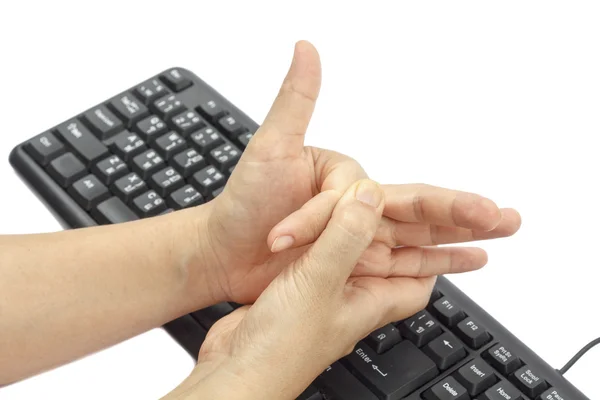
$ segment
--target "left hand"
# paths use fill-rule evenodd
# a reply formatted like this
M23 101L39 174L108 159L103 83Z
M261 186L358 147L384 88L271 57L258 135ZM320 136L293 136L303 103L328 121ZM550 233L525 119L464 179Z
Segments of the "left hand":
M349 157L332 151L304 146L304 138L320 88L321 72L318 54L312 45L300 41L296 47L293 62L279 94L263 124L249 144L221 195L203 207L209 207L208 217L199 223L198 234L207 240L204 265L211 268L210 287L215 288L214 301L233 301L244 304L252 303L283 268L302 255L327 223L334 205L349 186L367 175L360 165ZM446 273L472 270L482 267L487 261L486 253L478 248L422 247L445 243L456 243L509 236L516 232L520 225L520 216L514 209L499 209L494 202L478 195L418 184L416 185L383 185L386 204L377 234L359 261L353 273L357 275L387 276L390 272L426 276L433 272ZM279 252L290 247L291 251Z

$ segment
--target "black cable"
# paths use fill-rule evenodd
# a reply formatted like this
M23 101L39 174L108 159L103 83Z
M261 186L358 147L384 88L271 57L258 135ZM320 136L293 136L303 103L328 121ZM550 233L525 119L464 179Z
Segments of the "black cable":
M566 373L585 353L595 346L599 344L600 344L600 338L596 338L598 339L593 340L585 346L562 367L558 372L562 375Z

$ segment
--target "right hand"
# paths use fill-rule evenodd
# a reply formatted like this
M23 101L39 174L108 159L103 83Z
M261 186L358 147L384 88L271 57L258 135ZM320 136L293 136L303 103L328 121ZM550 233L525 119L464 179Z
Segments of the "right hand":
M188 379L171 394L172 398L192 398L196 392L201 398L228 399L294 399L330 364L352 351L354 345L372 331L388 323L406 318L425 307L430 296L437 274L444 272L442 267L430 269L426 274L399 274L390 269L389 275L377 277L350 276L364 253L371 244L378 230L385 204L384 191L375 182L364 179L352 185L336 205L326 226L314 243L304 254L287 266L270 284L253 305L240 308L217 322L208 333L200 351L198 365Z

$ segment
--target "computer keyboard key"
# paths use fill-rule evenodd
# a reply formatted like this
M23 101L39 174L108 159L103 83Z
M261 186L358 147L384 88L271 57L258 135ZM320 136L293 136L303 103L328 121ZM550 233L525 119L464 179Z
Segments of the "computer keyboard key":
M193 133L192 133L190 137L195 146L201 154L207 154L211 150L215 148L224 143L224 139L214 128L210 127L206 127L202 129Z
M173 158L172 163L179 172L186 178L190 176L199 170L207 165L205 158L201 155L194 149L188 149L178 154Z
M295 399L298 400L323 400L323 396L322 395L317 388L312 385L310 385Z
M353 375L343 366L338 362L334 362L321 374L315 380L316 384L327 397L329 399L358 400L377 400L377 397L368 389Z
M185 149L187 145L186 142L178 133L172 131L167 133L156 139L154 146L163 157L168 160L178 153Z
M83 124L78 121L73 119L58 126L56 132L60 138L69 144L84 162L87 166L91 166L93 162L98 160L104 156L108 155L108 150L105 145L96 138Z
M176 171L173 167L168 167L154 174L151 179L150 182L151 187L162 197L166 197L170 193L175 190L183 186L185 182L181 174Z
M452 377L448 376L440 381L423 393L422 398L425 400L470 400L470 398L465 387L464 387Z
M70 152L62 155L50 162L48 169L49 174L64 188L70 185L78 179L86 174L86 168L82 162Z
M399 327L403 336L413 342L418 348L423 346L438 336L443 332L441 327L432 317L428 311L422 311L402 322Z
M175 128L178 132L184 136L205 126L206 125L202 118L198 115L196 111L189 110L181 113L172 118L172 123Z
M322 400L324 399L322 395L319 391L318 389L311 385L297 397L296 400Z
M431 308L435 316L445 325L450 327L454 326L464 319L466 315L459 307L455 305L453 301L447 297L443 297L438 300L434 302Z
M133 198L138 195L145 191L147 188L145 181L140 178L136 173L132 172L115 181L115 182L111 187L112 192L119 197L126 203L130 203Z
M467 318L462 321L456 325L455 333L470 347L474 349L478 349L492 340L491 336L477 321L472 318Z
M185 77L183 73L178 68L174 68L161 75L161 80L166 83L168 87L172 90L176 92L182 91L193 84L191 80Z
M428 307L430 306L438 300L443 297L443 294L437 289L433 289L428 303Z
M365 338L365 342L379 354L383 353L401 341L401 337L400 333L396 327L391 324L389 324L372 332Z
M553 387L551 387L543 393L542 394L537 400L571 400L566 397L559 391Z
M508 381L502 380L481 394L476 398L479 400L525 400L522 394L510 383Z
M250 141L254 134L255 133L250 132L247 132L242 134L236 138L236 144L237 144L243 149L245 149L248 145Z
M173 192L168 198L168 202L170 206L177 210L198 205L202 204L204 200L203 196L192 186L189 184Z
M147 148L144 142L137 134L125 131L116 136L111 146L112 150L124 160L128 162L134 157L146 150Z
M213 200L215 198L223 192L224 188L225 187L221 187L217 189L212 192L212 196Z
M101 225L108 224L114 224L132 221L139 219L138 216L117 197L112 197L102 202L95 208L91 212L93 218Z
M165 122L158 117L154 115L150 115L137 123L135 127L135 131L140 134L140 135L146 142L150 142L161 135L167 132L168 128Z
M489 349L484 353L484 357L490 362L492 366L505 376L507 376L517 370L522 364L521 360L508 348L502 344L499 343Z
M219 170L223 172L227 171L230 167L234 166L239 160L241 156L241 151L237 148L231 144L226 143L212 150L209 154L209 158L212 164L216 166Z
M26 152L36 161L42 166L46 166L51 160L64 153L66 150L65 146L50 132L46 132L35 137L27 142L27 143L24 147Z
M69 194L73 197L80 206L86 210L89 210L97 204L109 198L111 195L107 187L99 181L97 177L93 175L89 175L74 183L68 190Z
M176 95L171 94L162 97L157 100L153 103L154 109L159 116L166 120L170 116L184 109L184 106L182 102Z
M218 120L218 124L221 128L224 133L231 139L236 139L237 135L245 131L246 129L236 118L230 115L222 117Z
M456 337L449 332L445 332L424 346L422 350L434 361L440 370L445 370L467 356L467 353L464 347Z
M193 175L191 182L198 190L204 197L210 198L210 194L215 190L225 185L226 181L225 175L219 171L213 166L207 166Z
M512 378L513 383L527 396L531 398L535 398L548 388L548 384L537 371L531 369L529 366L525 365L517 370L513 375Z
M164 167L165 163L163 159L155 150L149 149L144 152L133 158L133 170L145 180Z
M466 389L470 396L475 396L489 388L497 382L498 380L493 370L486 362L479 358L476 358L458 369L457 374L456 372L455 377Z
M438 375L438 370L434 362L410 342L405 340L393 347L388 351L380 355L363 342L359 342L351 354L339 360L372 391L382 400L399 400L419 387L428 382Z
M149 217L157 215L166 210L166 203L155 191L151 190L137 197L133 201L133 206L135 211L142 217Z
M210 100L204 101L200 104L198 108L197 108L199 112L212 122L214 123L220 118L228 113L226 109L216 100Z
M116 117L107 107L101 105L89 110L83 114L83 120L97 137L101 140L104 140L124 129L124 126L121 120Z
M92 167L92 171L100 180L103 184L108 185L112 184L115 181L129 172L127 165L116 155L112 155L104 159L97 163Z
M128 128L132 127L134 123L140 120L149 114L149 110L143 103L130 93L124 93L114 98L108 103L108 107L114 112L123 120L124 120Z
M165 86L159 79L153 78L137 86L135 90L135 93L140 100L141 100L147 105L159 97L161 97L169 93L168 89Z

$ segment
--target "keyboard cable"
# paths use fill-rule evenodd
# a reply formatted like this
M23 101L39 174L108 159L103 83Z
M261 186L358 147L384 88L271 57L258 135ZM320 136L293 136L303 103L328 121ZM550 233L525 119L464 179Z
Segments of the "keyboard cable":
M568 361L561 369L557 370L561 375L564 375L580 358L592 348L597 345L600 344L600 337L593 340L582 348L579 352Z

